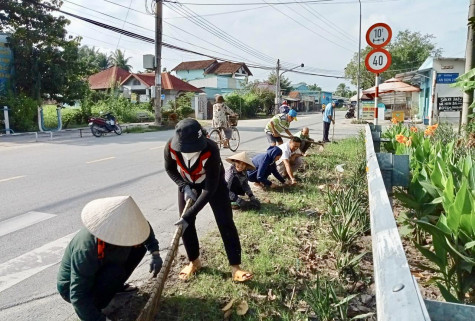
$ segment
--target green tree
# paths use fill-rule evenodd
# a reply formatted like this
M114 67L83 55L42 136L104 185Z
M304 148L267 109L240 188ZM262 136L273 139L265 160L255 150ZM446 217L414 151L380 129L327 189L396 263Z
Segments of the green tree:
M287 94L293 89L291 85L291 81L287 78L283 76L281 76L280 79L280 85L281 91L285 94ZM277 81L277 79L275 71L272 71L268 76L267 82L272 85L275 85Z
M130 57L125 58L125 52L124 52L119 49L116 50L116 51L112 53L111 58L112 63L113 65L123 69L130 72L132 70L132 66L128 64L128 61L132 58Z
M322 90L321 87L316 84L312 84L314 85L310 85L308 86L309 90L316 91L320 91Z
M47 2L43 2L46 6L30 0L10 0L4 4L0 13L0 32L9 34L9 46L12 50L15 58L14 63L15 73L12 78L12 86L15 93L23 93L39 101L46 98L54 99L59 102L71 103L82 96L87 87L85 80L85 72L82 64L79 60L79 38L67 39L65 27L69 24L68 20L62 16L56 17L51 14L54 8L59 8L62 2L58 0L51 0Z
M94 47L89 47L84 45L79 48L79 53L80 61L84 64L84 68L85 68L88 75L90 75L106 69L112 66L111 57L101 52Z
M352 93L349 87L344 83L340 83L337 87L334 93L335 95L343 97L351 97L351 93Z
M423 35L419 32L412 32L408 30L404 30L399 32L395 38L386 48L391 53L392 59L392 64L388 70L381 74L383 81L395 76L396 74L417 69L429 56L440 56L443 50L437 47L433 41L434 36L430 34ZM368 46L361 51L361 87L365 89L374 86L375 75L366 70L364 63L365 57L372 49ZM358 67L358 53L356 52L351 60L347 65L345 69L345 76L350 79L352 84L357 85Z

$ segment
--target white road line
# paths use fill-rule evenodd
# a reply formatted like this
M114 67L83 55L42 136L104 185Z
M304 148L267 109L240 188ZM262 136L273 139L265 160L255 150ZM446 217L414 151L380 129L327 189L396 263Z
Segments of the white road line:
M22 178L27 176L15 176L17 177L13 177L4 179L0 179L0 182L3 182L17 179Z
M115 157L107 157L109 158L105 158L91 161L85 163L88 164L99 162L108 160L115 159Z
M51 214L32 211L22 215L0 222L0 237L21 229L48 219L55 217L56 215Z
M56 264L61 261L64 251L66 247L77 232L77 231L68 235L22 255L12 259L4 263L0 264L0 292L1 292L46 269Z
M154 150L159 149L165 147L165 145L160 146L151 148L150 149L150 150Z

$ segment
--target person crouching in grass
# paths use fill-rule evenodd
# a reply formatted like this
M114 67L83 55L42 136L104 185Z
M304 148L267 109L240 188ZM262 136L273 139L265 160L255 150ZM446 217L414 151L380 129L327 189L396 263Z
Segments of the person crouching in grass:
M230 198L233 209L240 209L244 210L251 209L260 209L260 202L253 194L249 184L247 173L248 170L255 170L255 167L245 151L226 158L226 161L232 164L225 172L225 177L229 191ZM240 197L245 195L249 196L249 202Z

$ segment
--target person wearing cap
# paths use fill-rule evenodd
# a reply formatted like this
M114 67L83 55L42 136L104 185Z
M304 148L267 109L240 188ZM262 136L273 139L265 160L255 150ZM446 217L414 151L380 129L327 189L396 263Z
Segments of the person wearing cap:
M246 152L242 152L226 158L227 162L231 163L230 167L225 170L225 178L229 192L229 196L233 206L233 208L240 209L260 209L260 203L253 193L249 185L247 174L247 170L255 170L255 167ZM249 196L249 201L244 200L241 196L245 195Z
M302 155L301 151L299 150L301 143L301 139L298 137L292 137L289 141L285 143L278 146L282 151L282 155L280 159L276 163L279 174L284 178L288 177L291 181L291 185L295 185L297 182L293 173L297 171L303 164Z
M282 150L276 146L270 146L265 153L259 154L252 158L252 162L255 168L254 170L248 170L248 178L250 182L254 182L256 186L260 187L264 187L275 188L279 186L271 182L268 178L271 174L278 180L283 184L285 184L285 180L279 173L276 167L276 163L280 158L282 154Z
M332 102L327 105L323 114L323 142L330 142L329 137L329 132L331 123L335 124L334 115L335 102Z
M82 211L81 218L85 227L76 234L67 247L61 262L57 278L57 289L63 299L72 304L80 320L89 321L103 321L109 319L101 312L110 302L116 293L126 290L126 281L141 261L147 250L151 253L150 271L155 278L159 272L163 263L159 253L159 246L152 228L131 196L119 196L94 200L88 203Z
M287 114L289 112L290 108L288 105L287 101L285 99L279 109L279 112L282 114Z
M195 225L196 216L208 202L214 214L232 272L232 280L238 282L243 282L253 278L252 274L241 269L241 246L237 229L233 220L233 215L226 182L224 176L224 169L217 144L206 137L201 125L195 119L184 119L176 125L175 135L167 143L164 150L165 168L168 175L178 186L178 206L181 214L184 210L186 200L191 199L194 203L174 225L182 225L184 231L182 237L184 246L190 263L179 274L180 279L187 280L202 266L199 257L199 243Z
M229 147L229 139L231 138L232 132L227 116L228 114L236 116L237 114L233 111L226 105L224 103L224 99L222 95L216 95L216 102L213 106L213 112L212 127L217 128L223 128L225 135L224 147Z
M287 114L278 114L272 117L265 127L265 131L269 144L272 146L283 144L283 141L280 135L281 132L286 132L288 136L293 137L292 133L289 130L290 123L294 120L297 121L297 113L294 109L290 109Z

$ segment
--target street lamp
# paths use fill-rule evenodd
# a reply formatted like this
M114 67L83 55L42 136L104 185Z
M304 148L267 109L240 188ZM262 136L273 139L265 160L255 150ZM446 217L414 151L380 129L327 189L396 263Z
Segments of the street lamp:
M286 72L291 71L295 69L300 67L304 67L304 63L301 63L301 64L292 68L286 70L279 74L279 67L277 70L277 74L276 72L277 77L276 86L276 101L275 114L278 114L281 101L280 84L280 79L282 75ZM278 63L279 65L279 60Z

